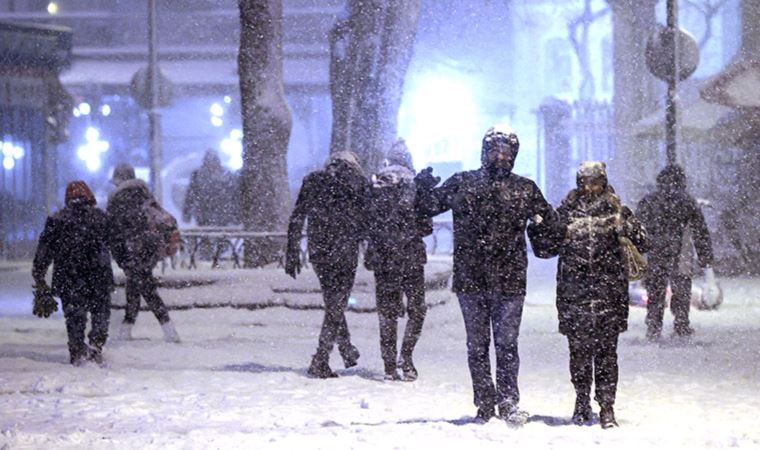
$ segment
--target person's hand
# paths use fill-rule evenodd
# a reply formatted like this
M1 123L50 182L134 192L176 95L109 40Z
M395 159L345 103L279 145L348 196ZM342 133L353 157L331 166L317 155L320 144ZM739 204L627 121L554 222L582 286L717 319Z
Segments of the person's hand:
M34 286L33 313L36 316L42 318L49 318L58 308L57 303L52 294L52 290L47 285L44 281L40 281L38 280Z
M532 220L534 224L539 225L543 222L543 218L541 215L537 214L533 216Z
M285 272L293 278L296 279L297 275L300 273L301 269L300 253L297 248L296 250L289 249L286 255L285 268Z
M440 182L441 178L432 174L432 167L427 167L421 171L415 176L414 181L417 187L424 190L428 191L432 189Z
M703 295L705 304L710 307L715 307L721 303L722 292L715 278L714 270L710 267L706 267L704 270L704 276Z

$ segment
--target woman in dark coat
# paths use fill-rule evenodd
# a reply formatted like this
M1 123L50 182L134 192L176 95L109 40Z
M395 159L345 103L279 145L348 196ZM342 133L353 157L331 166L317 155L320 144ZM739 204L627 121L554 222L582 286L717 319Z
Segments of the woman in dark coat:
M595 399L600 405L600 421L603 428L617 427L613 410L618 378L617 348L618 336L627 329L628 307L628 273L622 255L619 237L628 237L641 253L646 250L646 232L628 207L623 206L608 183L605 163L591 161L582 163L577 174L577 188L570 192L557 210L560 220L558 237L557 304L559 320L559 331L567 337L569 343L571 380L576 390L576 404L572 419L578 425L591 421L590 393L592 381L595 382Z
M47 291L45 277L48 267L53 263L52 293L60 297L67 328L70 363L78 366L89 360L102 364L102 349L107 340L110 315L110 293L114 283L108 241L109 227L106 213L95 207L96 199L84 181L74 181L67 186L65 197L65 208L47 218L44 230L40 236L33 264L33 277L38 291ZM89 347L85 342L85 332L88 312L91 317L91 330L89 334ZM46 317L53 311L40 312Z

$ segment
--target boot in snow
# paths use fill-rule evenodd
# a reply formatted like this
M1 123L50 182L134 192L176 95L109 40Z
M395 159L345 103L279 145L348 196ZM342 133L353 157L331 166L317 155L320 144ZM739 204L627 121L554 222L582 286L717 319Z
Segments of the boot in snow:
M418 377L418 373L412 361L411 357L402 357L398 362L398 366L402 369L403 377L404 381L415 381Z
M173 324L174 323L170 321L168 321L161 325L162 331L163 331L164 337L165 342L172 343L180 343L180 338Z
M505 402L499 405L499 416L510 426L515 427L519 427L523 425L528 421L529 415L526 411L519 409L516 404L509 402Z
M607 429L619 426L615 419L614 412L612 405L606 405L602 404L600 411L600 424L603 429Z
M337 378L338 376L329 366L329 365L326 361L320 360L314 357L310 366L307 371L307 373L310 377L323 379L332 378Z
M341 354L344 362L344 367L347 369L353 367L357 365L360 354L358 350L355 346L351 345L349 349L344 353Z
M132 323L122 322L117 333L116 338L118 340L132 340L132 331L134 324Z
M590 403L589 396L578 395L576 399L575 408L572 417L572 422L576 425L583 425L588 423L591 421L593 412Z
M102 353L102 348L95 346L89 348L88 357L89 360L99 365L100 366L104 366L104 361Z
M491 405L486 405L478 407L477 413L475 418L475 422L483 424L487 423L490 419L496 416L495 407Z

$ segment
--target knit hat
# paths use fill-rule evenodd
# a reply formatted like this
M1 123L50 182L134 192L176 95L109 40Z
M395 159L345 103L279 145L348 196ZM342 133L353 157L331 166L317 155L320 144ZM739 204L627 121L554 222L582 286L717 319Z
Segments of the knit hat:
M412 156L403 138L398 138L388 151L386 157L389 165L398 165L406 168L412 171L414 171Z
M125 181L136 178L134 167L127 163L119 163L114 169L112 177L112 183L117 186Z
M356 154L350 151L338 151L338 152L331 153L326 164L328 166L340 161L347 163L351 167L363 175L363 171L359 162L359 160Z
M81 180L78 180L71 182L67 185L65 193L65 203L68 207L72 202L82 201L93 206L96 205L96 199L93 193L87 184Z
M601 179L604 185L608 186L608 180L605 163L601 161L583 161L579 166L576 176L576 183L579 188L583 185L585 180L592 180Z
M502 124L498 124L489 128L483 138L481 152L481 161L484 165L487 161L487 153L491 150L495 143L499 142L507 144L512 150L515 158L519 150L520 143L516 133L512 128L507 125Z

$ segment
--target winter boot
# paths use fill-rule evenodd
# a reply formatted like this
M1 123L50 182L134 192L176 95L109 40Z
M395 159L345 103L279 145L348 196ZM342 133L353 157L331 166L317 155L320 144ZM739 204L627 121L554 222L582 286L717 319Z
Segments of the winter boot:
M603 429L607 429L619 426L615 419L614 413L613 406L609 404L601 404L600 415L600 424Z
M505 402L499 405L499 417L505 421L510 426L515 427L519 427L523 425L528 421L529 415L527 412L518 408L517 404L510 402Z
M357 365L360 354L358 350L355 346L351 345L347 351L341 353L344 363L344 367L347 369L353 367Z
M577 395L574 411L572 417L572 422L576 425L583 425L588 423L591 421L593 412L590 404L590 400L588 395Z
M180 343L180 338L173 324L170 320L160 325L162 329L164 336L165 342L170 343Z
M478 408L475 420L478 423L484 424L488 422L492 418L496 416L495 409L493 405L486 405L478 407Z
M406 381L415 381L418 377L418 372L413 364L412 359L409 355L409 357L401 357L398 362L398 365L402 371L403 375L403 379Z
M307 371L307 373L310 377L323 379L332 378L337 378L338 376L329 366L327 361L315 356L312 360L311 364Z
M116 338L118 340L132 340L132 332L134 325L134 323L122 322L117 333Z
M384 380L389 381L401 381L402 378L398 371L395 361L389 362L384 362Z
M689 337L693 335L695 330L687 323L677 323L674 327L674 332L677 337Z
M89 348L88 355L88 359L93 362L99 365L103 367L104 361L102 353L102 348L97 346L93 346Z
M647 331L646 336L646 340L651 343L655 343L660 341L661 336L661 332L662 331L651 328L650 327Z

